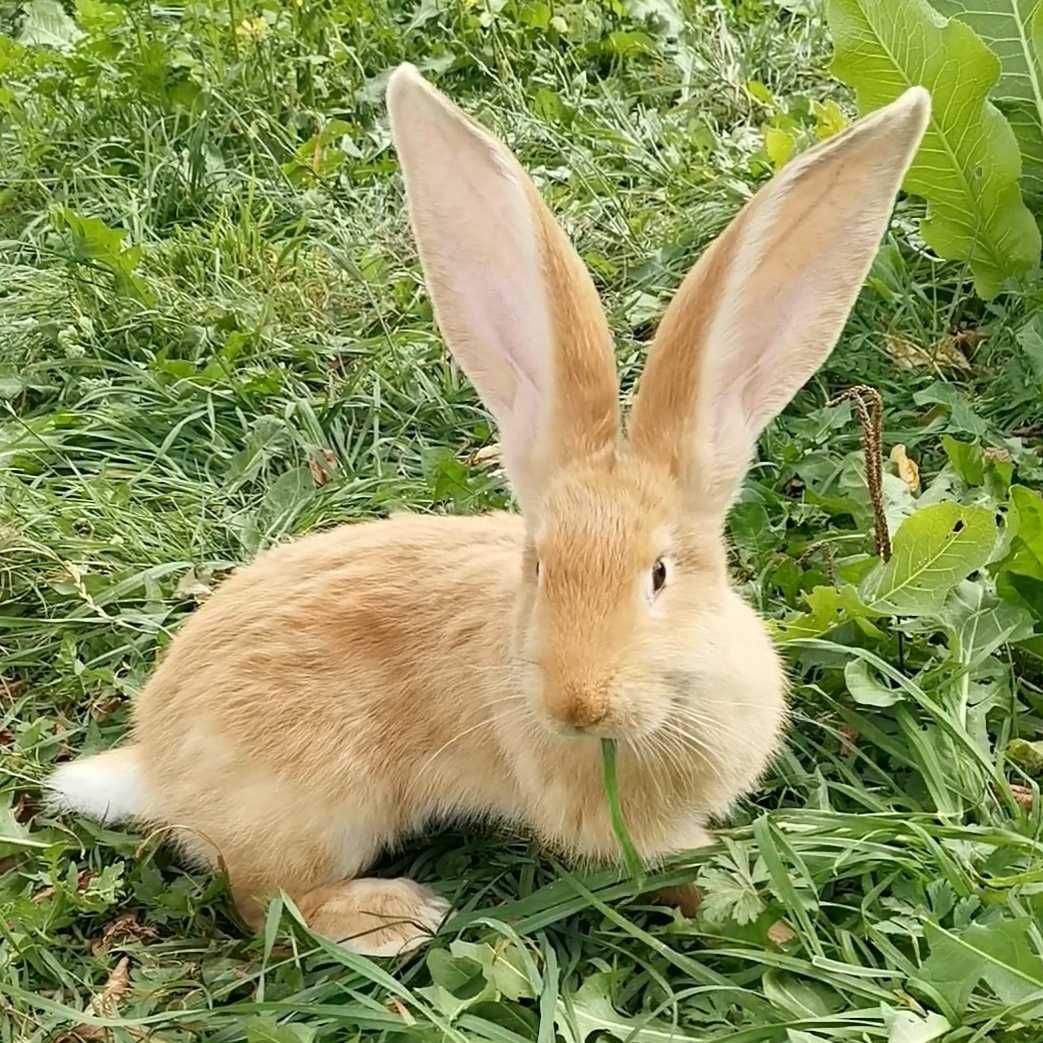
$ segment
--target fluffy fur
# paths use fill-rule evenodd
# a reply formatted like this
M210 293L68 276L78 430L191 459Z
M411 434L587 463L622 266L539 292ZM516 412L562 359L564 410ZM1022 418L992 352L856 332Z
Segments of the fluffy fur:
M590 277L511 154L405 66L390 80L389 109L424 270L443 335L500 423L507 467L525 516L445 517L400 516L313 535L270 551L229 579L180 631L136 704L132 745L59 768L49 783L60 805L104 818L130 817L176 827L189 855L227 867L238 908L253 926L262 924L265 899L282 888L295 899L311 926L363 952L384 956L412 948L443 918L447 904L413 882L360 878L382 849L435 819L480 816L526 831L573 859L613 860L618 852L602 788L600 737L617 738L624 810L639 848L650 860L703 844L706 821L752 787L778 744L784 717L784 675L763 625L728 583L722 523L759 431L829 354L869 265L898 185L928 118L926 94L917 90L794 163L760 192L691 273L663 320L626 434L621 425L610 337Z

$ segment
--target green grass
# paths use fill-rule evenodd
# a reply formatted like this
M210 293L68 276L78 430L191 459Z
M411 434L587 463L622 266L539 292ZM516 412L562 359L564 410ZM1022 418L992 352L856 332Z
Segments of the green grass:
M517 1040L754 1041L1038 1041L1043 1035L1043 844L1038 782L1007 755L1011 738L1036 740L1043 725L1038 544L1032 493L1011 507L1009 483L1038 487L1042 389L1030 345L1041 294L1031 286L984 306L969 293L966 270L930 258L915 235L916 205L906 200L834 359L763 439L762 458L731 521L736 577L768 616L789 619L794 712L790 741L761 788L721 829L718 844L667 867L661 882L698 881L706 898L694 920L646 903L612 872L579 877L521 840L469 831L423 837L381 867L435 883L462 911L423 958L377 965L314 939L278 904L262 939L242 935L221 880L180 868L156 838L45 814L38 783L57 757L113 745L125 731L130 703L181 620L229 568L290 535L399 509L470 512L505 504L503 486L472 457L494 435L435 333L408 232L382 104L382 76L400 60L412 60L516 149L591 266L607 303L628 388L658 313L696 256L770 170L760 128L785 110L812 141L815 100L851 101L827 75L829 44L814 3L655 1L646 4L342 0L149 6L82 0L76 48L21 47L0 35L0 891L0 1043L53 1040L67 1033L124 1040ZM871 382L885 395L885 452L900 441L919 462L927 491L916 501L893 475L884 489L891 524L934 499L1008 518L973 570L942 575L941 607L821 608L824 599L872 570L869 505L850 408L826 403L853 382ZM888 336L930 348L960 325L986 332L968 370L894 366ZM43 25L72 45L72 23L43 3L0 6L0 25L15 39Z

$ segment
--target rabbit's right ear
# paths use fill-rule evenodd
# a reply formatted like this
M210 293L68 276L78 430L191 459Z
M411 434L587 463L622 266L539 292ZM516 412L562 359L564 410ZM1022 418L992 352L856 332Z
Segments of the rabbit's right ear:
M554 468L611 446L618 436L618 388L610 336L595 288L584 265L540 199L532 183L508 149L482 129L406 64L391 74L387 95L392 133L405 182L409 213L436 319L445 340L498 422L505 467L524 511L535 511Z

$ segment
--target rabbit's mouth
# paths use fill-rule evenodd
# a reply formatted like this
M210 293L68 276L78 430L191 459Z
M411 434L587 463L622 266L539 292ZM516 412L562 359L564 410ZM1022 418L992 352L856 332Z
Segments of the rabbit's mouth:
M561 697L560 693L549 695L544 692L538 716L548 732L564 739L611 739L621 741L639 740L658 731L669 717L672 701L667 685L616 683L605 685L603 690L582 699Z

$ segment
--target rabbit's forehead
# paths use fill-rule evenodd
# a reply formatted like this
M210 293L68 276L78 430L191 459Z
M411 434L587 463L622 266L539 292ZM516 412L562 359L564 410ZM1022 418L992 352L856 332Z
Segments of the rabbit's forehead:
M537 553L549 560L559 557L592 563L609 559L632 559L636 564L669 553L674 539L671 521L672 507L670 500L636 476L618 473L570 476L556 483L548 493L533 534Z

